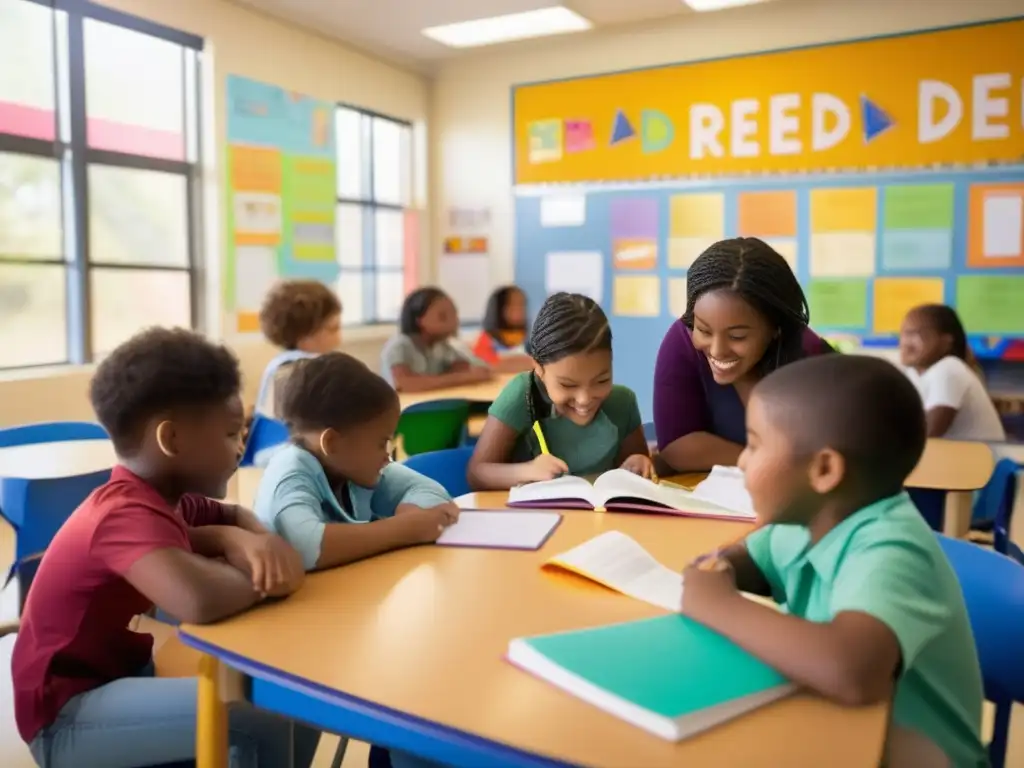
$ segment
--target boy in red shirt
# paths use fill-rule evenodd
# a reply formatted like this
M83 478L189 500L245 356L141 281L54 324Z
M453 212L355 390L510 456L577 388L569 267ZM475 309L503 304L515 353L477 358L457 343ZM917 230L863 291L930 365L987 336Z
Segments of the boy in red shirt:
M281 539L269 533L248 510L210 500L223 497L238 460L243 419L238 362L229 351L185 330L151 329L122 344L99 366L91 385L90 398L99 420L109 433L119 459L109 482L95 491L63 525L43 557L27 601L12 660L16 722L37 763L45 768L137 768L195 760L197 680L153 677L152 636L131 631L132 618L155 606L181 622L214 622L244 610L271 596L286 596L299 587L303 578L302 558ZM243 705L230 711L232 766L310 766L320 734L302 726L294 726L294 763L290 763L292 724Z

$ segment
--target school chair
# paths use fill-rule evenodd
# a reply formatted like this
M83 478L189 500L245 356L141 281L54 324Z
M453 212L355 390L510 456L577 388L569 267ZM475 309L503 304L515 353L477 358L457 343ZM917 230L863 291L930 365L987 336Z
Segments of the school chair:
M978 494L973 507L972 529L993 531L993 549L1003 554L1010 554L1011 547L1018 549L1009 537L1017 489L1017 474L1021 468L1013 459L1003 458L996 464L991 479Z
M411 469L440 483L453 498L471 492L466 476L468 463L473 451L470 446L422 453L406 458L403 463Z
M396 458L401 460L408 456L429 452L455 448L462 443L469 414L469 402L463 399L441 399L420 403L407 407L401 414L396 432Z
M80 440L107 439L108 435L101 425L89 422L45 422L17 426L0 429L0 448L5 448L23 445L29 445L52 442L60 442Z
M1004 768L1011 712L1014 702L1024 702L1024 628L1024 568L1010 558L966 541L938 535L939 542L956 572L965 600L974 636L982 672L986 699L996 705L992 737L989 746L989 757L992 768Z
M240 467L264 466L269 457L270 450L288 441L289 433L287 426L283 423L267 416L256 413L253 418L246 441L245 448L240 463Z

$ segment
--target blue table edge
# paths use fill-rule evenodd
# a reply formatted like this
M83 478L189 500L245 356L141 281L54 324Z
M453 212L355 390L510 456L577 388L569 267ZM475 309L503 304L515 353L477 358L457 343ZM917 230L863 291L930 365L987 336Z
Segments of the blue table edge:
M179 628L178 634L184 644L219 661L251 678L252 682L250 701L253 706L314 725L328 731L393 749L412 753L430 760L442 761L447 765L475 768L482 765L516 768L569 768L574 764L532 753L374 703L262 664L191 635Z

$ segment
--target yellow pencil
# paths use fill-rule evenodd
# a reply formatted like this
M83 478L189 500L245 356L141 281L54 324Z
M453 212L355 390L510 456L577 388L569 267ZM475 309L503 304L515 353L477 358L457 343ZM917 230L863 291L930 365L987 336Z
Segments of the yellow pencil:
M533 430L537 438L542 453L546 455L550 453L542 430L538 420L533 425Z

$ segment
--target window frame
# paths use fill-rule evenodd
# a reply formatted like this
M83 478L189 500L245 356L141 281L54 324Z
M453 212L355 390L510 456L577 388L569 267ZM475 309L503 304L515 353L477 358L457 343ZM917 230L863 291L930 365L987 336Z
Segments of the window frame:
M335 120L342 109L359 115L362 146L360 162L361 195L355 197L344 195L338 190L336 206L349 205L361 208L363 261L360 267L346 266L338 262L338 280L346 274L359 274L361 280L363 316L362 321L346 326L352 328L394 325L398 323L400 318L381 318L377 298L377 281L380 274L399 275L405 282L407 265L403 259L399 266L380 266L376 228L376 215L379 210L398 212L404 218L413 207L414 170L413 151L413 122L345 102L336 102ZM408 189L400 190L400 196L405 196L398 203L377 200L374 120L388 121L403 130L408 143L407 164ZM372 306L373 313L366 313L367 306Z
M61 216L63 251L58 258L34 258L0 255L0 264L35 266L62 266L65 270L65 303L67 353L66 360L0 368L0 372L63 365L80 365L94 362L91 269L185 272L188 276L191 327L202 328L205 324L202 272L204 261L202 234L203 84L203 38L86 0L18 0L51 9L52 22L55 137L53 141L0 133L0 152L56 160L60 172ZM178 45L182 48L182 135L187 149L183 161L91 148L88 143L86 91L85 20L101 22ZM92 261L90 255L89 167L100 166L174 174L185 178L188 259L184 266Z

